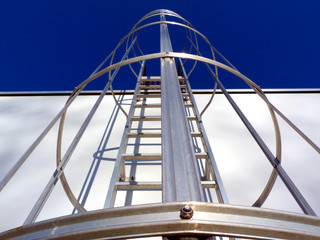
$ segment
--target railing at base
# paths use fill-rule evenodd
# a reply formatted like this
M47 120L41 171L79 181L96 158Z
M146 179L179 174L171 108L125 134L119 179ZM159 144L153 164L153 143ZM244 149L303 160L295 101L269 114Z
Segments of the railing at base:
M109 239L116 239L157 236L219 236L249 238L268 239L274 238L287 239L320 239L320 219L316 217L285 212L248 207L198 202L176 202L172 203L163 203L114 208L94 211L52 219L19 227L0 234L0 239L22 238L29 239L94 239L98 238ZM194 213L192 219L180 219L180 210L188 204L192 208Z

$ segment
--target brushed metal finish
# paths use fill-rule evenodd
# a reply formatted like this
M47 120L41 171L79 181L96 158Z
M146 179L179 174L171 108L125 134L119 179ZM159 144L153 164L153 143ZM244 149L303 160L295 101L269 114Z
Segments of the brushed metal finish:
M119 239L140 237L165 236L184 234L196 236L206 235L260 239L272 239L276 238L285 239L297 239L320 240L320 218L299 214L248 207L219 204L192 202L174 202L172 203L165 203L142 205L126 207L106 209L57 218L27 225L4 232L0 234L0 239L43 239L47 238L62 239L95 239L99 238L108 239ZM193 219L185 220L180 219L180 209L186 205L190 206L194 212Z

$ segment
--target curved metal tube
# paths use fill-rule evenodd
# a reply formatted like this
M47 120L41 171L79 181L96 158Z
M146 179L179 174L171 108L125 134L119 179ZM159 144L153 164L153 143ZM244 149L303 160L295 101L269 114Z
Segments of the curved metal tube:
M194 28L184 24L168 21L162 21L154 22L137 27L142 21L150 17L164 14L177 17L188 23L188 21L171 11L157 10L146 15L133 27L132 31L123 38L120 41L116 47L111 53L99 66L90 77L77 86L71 96L80 92L84 87L88 83L109 71L111 77L111 71L119 67L144 60L166 57L175 57L204 62L215 66L216 74L218 74L218 67L226 70L241 78L265 101L268 106L274 122L274 126L276 130L276 138L280 138L279 128L274 111L278 113L280 117L284 119L298 134L302 137L320 154L320 149L308 138L276 108L271 104L258 85L257 85L248 78L243 75L226 59L213 47L206 37ZM209 44L214 60L190 54L180 53L164 53L152 54L131 58L115 64L112 63L117 49L127 37L127 45L128 45L129 36L133 38L133 34L136 34L139 30L149 26L162 23L171 24L181 26L194 32L196 38L196 34L198 34ZM261 205L271 189L277 174L273 171L268 183L263 193L254 205L255 206ZM216 52L232 67L229 67L215 60L215 56L214 52ZM67 194L77 206L77 201L74 201L75 197L67 186L65 189ZM107 67L100 71L99 70L110 57L112 55L109 67ZM277 142L277 159L280 160L281 156L281 144L279 147ZM61 116L61 122L63 123L65 117L67 106ZM57 164L62 154L57 151ZM85 211L81 205L76 208L80 211ZM61 175L62 182L66 182L63 173ZM58 145L61 145L61 141L58 140ZM198 44L196 39L197 46L196 48L198 51ZM137 43L138 49L142 52ZM210 103L214 95L214 91ZM160 11L159 14L155 12ZM128 48L126 45L126 51ZM69 100L68 100L66 104L67 105ZM131 71L132 69L130 65Z
M206 58L199 56L183 53L171 53L163 53L151 54L130 59L124 61L113 65L106 68L97 73L83 82L82 84L85 84L91 81L107 72L112 70L118 67L143 60L147 60L152 59L164 57L170 57L185 58L192 59L208 63L208 64L215 65L230 72L244 80L248 85L252 87L254 91L260 93L259 96L263 96L262 98L273 110L273 106L268 103L270 102L265 100L268 99L263 94L263 92L257 84L256 84L239 72L228 66L217 61ZM298 191L294 185L280 166L281 165L276 165L279 167L275 169L285 175L282 175L290 182L286 182L295 190L291 192L293 195L298 193L299 197L295 197L298 202L298 199L302 199L302 202L300 206L305 205L306 203L299 191ZM270 161L273 160L269 159Z
M127 49L129 37L133 34L142 29L146 27L154 25L163 23L176 25L181 26L193 31L193 32L198 34L209 44L213 57L214 61L215 59L214 48L207 38L201 33L193 28L191 24L186 20L179 15L171 11L167 10L155 10L157 11L152 11L152 13L155 12L160 11L160 13L151 15L149 17L150 13L138 21L127 35L121 39L118 45L122 45L120 44L126 39L127 39L126 48ZM160 21L149 23L137 28L138 25L144 20L150 17L156 16L159 15L163 14L166 12L170 12L172 15L177 17L181 19L185 22L189 24L190 26L183 24L175 22L169 21ZM113 61L116 51L114 51L112 55L112 57L110 61L110 65L112 65ZM196 65L196 61L193 67L188 74L188 76L189 76L195 67ZM135 75L136 77L137 75L132 69L130 63L129 65L130 69L132 70ZM196 35L195 33L196 42L198 48L198 44ZM111 76L111 72L109 72L109 79ZM143 54L139 47L138 45L139 51ZM215 67L216 71L217 73L217 67Z
M48 133L60 118L62 114L67 111L67 109L79 94L82 88L80 87L74 90L70 97L71 97L69 103L64 106L59 112L38 137L27 150L10 170L1 181L0 184L0 192L15 174L35 149Z
M58 167L56 169L45 188L38 199L28 216L24 223L25 224L31 223L35 221L35 220L39 214L45 203L49 197L56 183L67 164L71 156L79 142L97 109L99 106L105 94L109 88L109 83L107 83L104 89L100 95L98 99L89 113L81 126L72 142L68 148Z
M114 94L113 87L112 89L112 85L110 82L110 89L114 100L116 104L126 117L128 120L128 115L119 103L116 98Z
M215 95L217 88L218 84L217 86L217 82L216 84L215 82L214 89L208 102L203 109L200 114L200 117L202 117L202 116L207 109L210 105Z
M112 65L101 70L85 80L75 88L75 91L83 87L90 82L108 72L118 67L124 66L130 63L139 62L145 60L149 60L153 59L166 57L181 58L186 58L195 60L207 63L212 65L216 65L216 66L225 70L237 76L245 81L262 99L264 101L282 118L302 137L320 154L320 148L314 143L304 134L276 108L268 101L266 96L264 96L263 92L259 86L240 72L224 64L217 61L196 55L184 53L167 52L165 53L160 53L150 54L129 59L123 61Z
M264 189L258 198L253 205L255 207L261 207L269 195L273 187L277 177L277 173L275 169L273 169L270 176L268 181ZM267 104L273 123L275 132L276 142L276 157L279 161L281 164L281 138L279 125L273 109ZM215 80L215 84L213 92L209 101L204 108L200 114L200 118L201 117L203 113L204 113L211 103L213 99L217 88L218 84ZM216 73L215 76L210 67L209 72L214 75L212 75L214 79L219 79L218 76L218 70L216 65L215 68ZM198 47L194 45L194 44L190 38L188 38L191 44L195 49L200 56L202 55L201 54ZM215 57L214 55L214 59L215 61Z
M257 200L255 202L252 206L255 207L261 207L269 195L273 187L275 182L278 175L275 169L273 169L270 176L268 181L264 189ZM276 140L276 157L279 161L281 163L282 156L281 143L281 138L280 129L274 110L267 104L273 123Z
M320 148L314 143L275 107L270 102L258 85L243 75L221 54L216 50L204 35L192 27L190 23L179 15L169 10L156 10L149 13L139 20L125 37L120 40L116 47L91 75L91 76L76 87L70 97L67 101L65 106L56 117L23 156L9 173L0 183L0 191L15 173L54 124L60 118L59 130L57 144L57 166L62 165L61 160L61 146L63 127L67 109L83 88L90 82L108 72L110 80L110 86L113 97L123 113L128 117L126 113L116 100L113 91L111 84L113 78L112 69L116 72L118 68L127 64L137 78L137 75L130 64L152 59L167 57L174 57L194 60L195 62L188 75L192 73L198 61L214 65L216 76L218 80L218 67L228 71L245 81L261 98L267 105L272 118L273 123L276 135L276 160L281 161L281 140L279 127L275 112L282 118L310 145L320 154ZM183 27L190 32L190 37L187 37L196 50L199 51L197 35L200 35L208 44L212 53L213 60L197 55L182 53L162 53L150 54L129 59L113 64L113 60L117 50L127 38L126 51L128 51L128 44L131 38L131 47L136 44L141 54L144 55L137 41L137 32L146 27L162 23L175 25ZM268 196L273 186L277 176L277 167L282 168L275 163L272 173L265 188L260 196L253 206L260 207ZM62 169L59 175L61 182L66 193L71 202L79 212L86 212L85 208L80 204L73 194L68 184ZM183 20L183 23L168 21L158 21L139 26L141 22L147 19L159 15L164 15L173 16ZM200 114L201 116L211 103L217 87L216 82L213 93L208 103ZM216 61L215 52L219 54L222 58L229 66ZM109 66L100 71L101 67L111 58ZM195 36L196 46L193 44L191 30ZM295 193L298 189L290 190L298 202ZM282 174L287 174L282 170L280 170ZM133 49L134 57L136 54ZM191 46L190 53L192 48Z
M125 38L127 39L126 44L126 51L128 51L128 46L129 38L131 38L131 46L132 48L132 43L136 42L137 38L137 36L133 39L134 35L133 34L137 35L137 31L143 28L152 25L148 24L141 27L137 29L136 28L141 21L146 19L147 18L142 18L132 29L129 34L128 34L122 39L120 41L115 49L109 55L98 67L93 73L94 75L101 67L110 57L111 55L110 65L112 65L113 60L116 53L117 48L121 45ZM83 212L86 211L84 208L78 201L73 194L69 186L65 177L63 171L60 177L63 187L69 199L74 206L79 212ZM65 116L66 116L66 111L61 118L59 129L57 149L57 164L58 166L61 161L61 148L62 134ZM110 87L112 94L112 95L116 103L120 109L125 115L127 118L128 116L124 110L119 104L116 100L114 94L112 87L110 83ZM138 76L132 68L131 64L129 63L129 67L136 77ZM195 67L197 62L196 60L193 66L193 67L189 73L189 76ZM178 16L180 18L186 23L187 23L192 26L188 21L183 18ZM159 14L155 14L152 16L156 16L164 13L161 9ZM198 48L198 44L196 34L194 33L195 35L197 48ZM138 44L137 43L138 48L142 54L143 54ZM109 77L111 80L111 71L109 71ZM152 23L153 26L153 24L158 24L156 23Z
M190 33L190 39L187 35L187 40L189 40L191 44L190 46L190 50L189 53L191 53L193 46L194 45L192 39L192 34L190 30L191 29L188 29ZM197 61L194 61L194 65L193 66L187 75L187 77L189 77L195 68L197 64ZM199 49L198 44L197 37L195 33L196 47L196 49ZM185 60L184 63L185 64L187 60Z
M79 212L86 212L86 210L79 202L74 195L71 189L65 176L64 172L62 172L60 176L60 180L66 194L72 204L78 211ZM58 167L61 161L61 154L62 136L64 123L66 115L66 111L61 117L59 127L57 140L56 157L56 163L57 167ZM66 101L68 102L70 98Z
M210 236L236 237L250 239L297 239L320 240L320 219L316 217L308 216L300 214L257 208L230 205L193 202L174 202L172 203L162 203L105 209L74 215L65 216L27 225L10 230L0 234L0 239L46 239L50 238L59 239L106 239L110 240L140 238L158 236L168 236L183 235L199 237ZM180 209L187 205L191 206L194 212L193 218L188 220L180 219Z
M68 198L73 205L79 212L83 212L86 211L85 209L79 202L75 197L69 186L63 171L60 175L61 179L61 182ZM61 149L62 135L66 113L66 111L65 111L61 118L59 126L59 131L57 141L57 161L57 166L60 164L61 160ZM110 90L111 88L112 95L117 105L127 118L129 118L127 114L118 102L115 97L114 94L112 87L112 82L120 68L121 67L117 67L114 71L108 83ZM135 38L131 43L129 48L127 48L125 53L122 59L122 62L128 56L129 52L132 48L137 38ZM96 71L95 70L94 73L90 75L92 76ZM67 101L66 105L69 102ZM108 89L104 90L107 91Z

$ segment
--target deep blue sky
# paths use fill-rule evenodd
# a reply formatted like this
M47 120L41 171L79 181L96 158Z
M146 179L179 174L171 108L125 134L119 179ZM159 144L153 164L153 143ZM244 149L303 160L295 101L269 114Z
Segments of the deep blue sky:
M263 88L320 88L319 60L320 48L320 0L279 0L257 1L242 0L174 1L129 1L125 0L111 1L100 0L92 1L75 0L37 1L33 0L23 1L10 0L0 2L0 54L1 62L0 67L1 77L0 92L9 91L44 91L71 90L90 75L90 74L109 53L123 36L127 34L135 22L147 13L153 10L163 8L172 10L183 16L192 23L194 27L206 35L213 45L221 52L244 74L253 80ZM212 88L211 82L195 75L191 75L191 80L194 88ZM119 79L115 83L115 88L122 88L131 87L132 76L126 77L122 73L123 80ZM224 81L228 88L238 88L245 86L238 81L228 77ZM87 89L94 90L100 88L100 84L92 84ZM153 30L153 34L158 34L159 26ZM159 51L158 42L155 42L155 51Z

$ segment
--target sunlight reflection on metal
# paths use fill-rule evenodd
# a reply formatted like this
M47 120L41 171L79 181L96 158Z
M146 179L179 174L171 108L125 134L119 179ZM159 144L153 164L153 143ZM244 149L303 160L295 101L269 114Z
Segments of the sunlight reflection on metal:
M221 54L216 50L205 36L194 28L188 21L172 11L161 9L151 12L140 19L126 36L120 40L116 47L89 77L76 87L63 108L0 183L0 190L3 188L58 120L60 119L57 143L57 167L44 190L28 216L23 227L0 233L0 237L16 237L25 236L30 238L63 237L76 236L80 230L82 237L97 237L112 239L153 236L165 236L190 234L196 238L201 235L210 236L261 238L278 237L288 239L297 236L312 239L320 239L319 218L303 215L271 211L249 207L239 207L230 205L202 123L201 117L211 103L218 85L273 167L271 175L262 193L253 206L260 207L268 196L278 174L304 213L310 215L316 215L281 165L281 141L279 125L276 116L280 116L293 129L314 149L320 154L320 149L270 102L259 86L241 73ZM63 172L69 160L102 100L109 88L118 107L126 115L127 120L104 206L111 209L88 212L72 192ZM273 123L276 141L276 157L271 151L227 91L219 78L218 69L222 69L231 73L246 82L266 104L269 110ZM62 136L67 109L87 84L109 72L109 80L62 158L61 154ZM35 221L59 178L67 196L79 215L63 217L29 225ZM199 114L188 79L198 63L204 63L215 82L213 93L201 113ZM117 190L161 189L164 203L124 208L113 209L116 198ZM136 87L128 115L115 97L111 84L122 66L128 66L137 79ZM128 177L126 170L126 160L162 160L162 182L144 182L136 181L133 175ZM138 32L146 27L160 25L161 52L144 55L138 43ZM161 137L162 154L141 154L137 152L126 154L129 138L157 138ZM186 42L182 51L186 50L189 42L190 46L189 52L173 52L168 29L168 25L181 27L186 30ZM161 132L141 133L139 126L136 133L130 132L132 122L161 121ZM161 77L144 76L146 60L161 59ZM187 222L174 215L187 205L191 206L195 213L194 217ZM223 204L201 203L205 198L205 188L215 188L218 202ZM204 40L210 49L212 59L201 56L197 35ZM144 116L146 106L161 109L161 116ZM124 55L119 62L114 63L120 48L126 39ZM161 98L161 104L146 104L146 98ZM205 152L195 152L198 142L193 138L200 138ZM193 65L187 75L185 68L186 60L193 60ZM166 21L165 15L174 17L183 22ZM183 73L178 75L175 63L177 58ZM142 22L160 16L160 21L147 22L142 26ZM142 110L140 116L134 116L135 108ZM140 63L138 76L135 71L135 63ZM196 166L200 161L202 165L204 174ZM224 62L217 61L216 54L220 56ZM195 132L194 125L198 126L199 132ZM132 204L132 197L125 204ZM135 51L135 44L141 55ZM129 58L131 51L135 57ZM214 65L214 72L209 66ZM140 140L133 145L140 145ZM142 99L142 104L136 104ZM136 166L131 161L131 166ZM143 89L143 93L138 92Z

